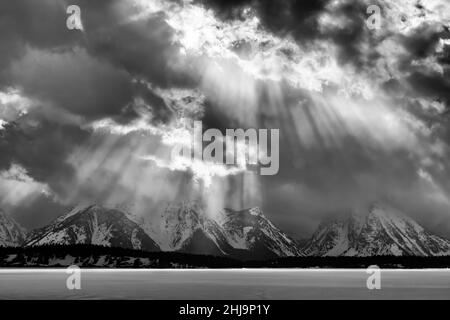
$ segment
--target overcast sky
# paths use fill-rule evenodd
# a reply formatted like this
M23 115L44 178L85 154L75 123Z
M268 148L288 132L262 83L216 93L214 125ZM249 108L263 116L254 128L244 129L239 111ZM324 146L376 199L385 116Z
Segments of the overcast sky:
M450 131L448 110L450 98L450 3L446 0L413 1L339 0L224 1L102 0L91 1L34 0L1 1L0 8L0 207L12 213L27 229L43 226L73 205L92 203L127 206L143 214L160 215L165 202L202 197L209 215L227 206L236 209L258 206L280 227L299 238L308 237L322 216L349 212L356 206L377 201L387 202L409 214L434 232L450 238ZM205 128L278 128L280 132L280 172L274 176L260 176L250 169L237 172L205 163L179 166L169 157L171 147L186 136L185 119L202 120ZM81 8L82 30L69 30L66 25L68 6L74 4ZM366 24L370 4L381 7L381 27L372 30Z

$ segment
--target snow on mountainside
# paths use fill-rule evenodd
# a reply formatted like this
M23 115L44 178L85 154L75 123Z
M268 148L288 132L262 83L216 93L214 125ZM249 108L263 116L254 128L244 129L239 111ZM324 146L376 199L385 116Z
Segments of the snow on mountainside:
M89 244L139 249L150 251L160 250L234 257L244 259L264 259L300 255L300 250L293 240L272 224L262 213L260 209L256 208L240 211L226 210L213 218L206 214L201 203L194 201L186 201L180 203L167 205L159 217L138 217L129 212L125 213L117 209L107 209L101 206L77 207L65 215L60 217L47 227L32 232L26 241L26 246L36 246L50 244Z
M176 251L200 254L227 255L232 249L224 235L220 227L214 220L207 218L201 205L197 202L183 202L179 204L169 204L158 218L150 221L142 220L138 222L151 238L155 240L163 251Z
M229 209L225 209L218 218L219 224L224 230L226 236L230 244L237 249L244 249L250 251L252 255L262 258L271 258L293 256L298 256L303 255L294 240L289 238L286 234L276 227L267 219L259 208L252 208L247 210L235 211Z
M54 244L60 245L79 244L89 244L105 246L138 249L149 251L158 251L160 250L156 243L134 222L129 219L123 212L113 209L107 209L103 207L94 205L82 208L77 207L67 214L58 218L52 223L46 227L32 232L28 238L26 245L31 246Z
M413 220L397 210L382 204L376 204L365 210L353 214L343 219L324 221L312 237L301 249L298 243L272 224L259 208L237 211L226 209L211 217L206 214L201 203L192 200L175 204L168 204L159 216L138 217L117 209L108 209L97 205L75 208L46 227L32 232L24 242L25 233L17 223L0 210L0 246L19 246L24 243L28 246L36 246L50 244L66 245L73 244L88 244L137 249L148 251L169 251L232 257L247 260L256 260L295 256L372 256L383 255L406 256L437 256L450 254L450 242L428 232Z
M437 256L450 254L450 241L429 233L412 219L395 209L383 204L376 204L371 206L367 212L358 212L345 219L323 222L313 236L304 247L304 253L313 256L376 256L382 255L405 256Z
M14 247L22 245L25 239L26 235L25 231L13 218L9 216L0 208L0 246L5 247Z
M186 201L179 204L169 204L159 218L144 222L138 222L151 238L155 240L163 251L178 251L192 253L230 256L245 259L264 259L288 256L300 255L300 250L293 240L277 228L264 216L259 208L255 208L241 211L234 211L227 209L213 217L208 217L200 203L193 201Z

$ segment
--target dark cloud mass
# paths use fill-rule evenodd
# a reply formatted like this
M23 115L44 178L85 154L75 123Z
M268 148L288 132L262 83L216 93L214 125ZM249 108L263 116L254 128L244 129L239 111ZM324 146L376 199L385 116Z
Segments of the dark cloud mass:
M390 202L412 215L439 234L450 235L450 168L446 161L449 155L450 56L449 7L445 0L430 4L415 4L410 1L296 0L200 0L190 1L126 0L41 0L15 0L0 3L0 172L5 180L20 176L31 184L28 196L3 203L28 228L41 226L78 201L126 202L130 199L155 207L164 201L192 194L192 180L209 181L209 172L214 177L214 168L178 168L167 159L171 145L185 136L178 136L180 115L202 120L205 128L276 128L280 128L280 172L276 175L252 179L240 174L225 174L212 182L212 191L204 191L219 206L243 207L258 204L273 221L300 239L314 229L318 217L350 211L355 204L374 201ZM70 30L66 27L67 5L79 5L84 30ZM383 23L378 31L366 27L367 7L372 4L380 5ZM144 162L149 153L153 162Z
M68 184L72 178L73 168L66 163L66 159L73 147L84 141L87 137L88 133L76 126L60 123L56 123L50 120L43 119L38 115L36 118L32 113L23 117L16 123L11 123L6 126L5 131L0 142L0 151L2 155L0 165L2 169L7 169L11 163L16 163L26 168L31 176L38 181L42 181L47 183L51 186L53 190L57 190L62 196L67 190Z
M30 49L22 59L12 64L11 69L11 76L14 84L18 87L27 95L60 108L64 108L72 114L84 116L90 118L96 118L120 114L121 110L132 100L132 85L128 74L122 70L115 68L106 62L98 60L90 56L82 49L77 49L73 51L55 52L38 51Z

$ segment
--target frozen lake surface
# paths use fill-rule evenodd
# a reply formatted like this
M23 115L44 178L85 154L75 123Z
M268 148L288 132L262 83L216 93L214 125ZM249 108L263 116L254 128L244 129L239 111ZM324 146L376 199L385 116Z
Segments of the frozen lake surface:
M23 270L1 269L0 274L0 299L190 299L225 299L229 300L246 299L450 299L450 270L381 270L381 290L367 290L366 283L368 276L365 269L343 270L320 269L230 270L105 270L83 269L81 273L81 290L67 290L66 281L69 276L65 269L41 270L43 269Z

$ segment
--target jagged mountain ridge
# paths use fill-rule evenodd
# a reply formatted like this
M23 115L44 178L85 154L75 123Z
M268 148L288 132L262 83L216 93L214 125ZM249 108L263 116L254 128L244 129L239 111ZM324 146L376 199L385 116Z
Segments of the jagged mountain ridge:
M374 204L365 212L355 213L344 219L336 219L322 223L303 249L305 254L313 256L379 256L383 255L404 256L437 256L450 254L450 241L439 237L428 232L413 220L397 210L384 204Z
M153 221L141 222L142 227L159 245L164 251L176 251L200 254L209 254L231 256L243 259L265 259L297 255L301 254L299 249L291 239L268 220L259 208L255 208L239 211L227 209L213 217L209 217L204 211L202 205L197 202L183 202L179 204L169 204L161 215L158 224Z
M278 228L274 226L272 222L264 216L263 212L258 208L252 208L247 210L237 211L229 209L225 209L218 218L219 223L223 229L228 240L234 248L247 250L252 252L254 256L269 258L295 256L299 256L303 255L301 251L293 239L292 239Z
M138 217L129 212L125 213L117 209L107 209L96 205L78 208L59 218L47 227L32 232L28 238L26 246L34 246L52 244L91 244L139 249L150 251L157 250L232 257L248 260L252 259L256 260L301 255L300 251L293 240L272 224L263 214L259 208L237 211L226 209L215 217L208 217L200 203L187 201L176 204L168 204L159 219Z
M213 219L209 219L205 214L201 205L196 202L182 202L178 204L168 204L158 219L142 219L138 221L149 236L153 238L164 251L176 251L200 254L227 255L231 254L233 249L229 244L220 226Z
M57 219L49 225L41 229L33 231L29 236L25 245L28 246L51 245L88 244L137 249L148 251L160 251L159 246L133 221L128 218L125 213L115 209L109 209L95 205L82 208L75 208L67 214Z
M373 205L367 212L353 214L345 219L336 219L322 223L309 241L302 247L270 222L258 208L237 211L225 209L212 217L206 215L201 204L194 202L184 202L176 204L168 204L158 221L145 221L129 213L116 209L109 209L96 205L75 208L46 227L31 232L25 241L25 232L16 222L0 210L0 246L36 246L50 244L89 244L136 249L147 251L165 251L233 257L245 260L261 260L293 256L373 256L385 255L400 256L437 256L450 254L450 241L439 237L428 232L413 220L397 210L382 204Z
M26 233L25 229L20 226L13 218L9 216L0 208L0 246L7 247L16 247L22 245L26 238Z

